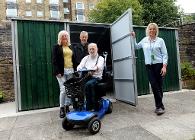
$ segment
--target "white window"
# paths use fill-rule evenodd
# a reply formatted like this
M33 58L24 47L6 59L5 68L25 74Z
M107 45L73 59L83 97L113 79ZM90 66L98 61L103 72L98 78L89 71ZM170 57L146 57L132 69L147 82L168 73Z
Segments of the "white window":
M84 9L84 4L81 2L77 2L76 5L76 9Z
M58 19L59 19L59 11L55 11L51 10L50 11L51 18Z
M32 15L32 11L26 11L25 14L27 17L31 17Z
M68 0L63 0L64 3L68 3L70 1Z
M31 3L31 0L26 0L26 3Z
M89 3L89 10L95 9L94 8L94 4L93 3Z
M37 11L37 17L43 17L43 11Z
M9 17L17 17L17 9L6 9L6 16Z
M77 14L77 20L78 22L82 22L85 21L85 16L81 14Z
M35 2L40 4L44 2L41 0L35 0L37 1Z
M11 2L16 3L16 0L7 0L7 2Z
M64 19L64 21L70 21L70 19Z
M50 0L50 4L58 4L59 2L59 0Z
M64 8L64 14L69 14L69 12L70 12L68 8Z

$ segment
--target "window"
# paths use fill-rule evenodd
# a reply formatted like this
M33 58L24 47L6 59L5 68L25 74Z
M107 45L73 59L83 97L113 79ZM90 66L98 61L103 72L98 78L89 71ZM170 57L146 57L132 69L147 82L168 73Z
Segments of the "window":
M70 12L68 8L64 8L64 14L69 14L69 12Z
M68 0L63 0L64 3L68 3L70 1Z
M94 8L94 4L93 3L89 3L89 10L95 9Z
M9 17L17 17L17 9L6 9L6 16Z
M71 21L68 19L64 19L64 21Z
M36 0L36 3L42 4L43 3L42 0Z
M17 3L16 2L16 0L7 0L7 2Z
M31 0L26 0L26 3L31 3Z
M50 10L50 14L51 18L58 19L59 19L59 11L56 11Z
M37 17L43 17L43 11L37 11Z
M81 14L77 14L77 20L78 22L82 22L85 21L85 16Z
M50 0L50 4L58 4L59 2L59 0Z
M84 4L81 2L77 2L76 5L76 9L84 9Z
M30 17L32 16L32 11L26 11L25 14L25 16Z

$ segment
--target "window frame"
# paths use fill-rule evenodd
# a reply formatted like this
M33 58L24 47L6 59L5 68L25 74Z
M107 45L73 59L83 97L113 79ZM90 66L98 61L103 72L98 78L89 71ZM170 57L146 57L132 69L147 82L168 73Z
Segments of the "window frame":
M26 3L31 3L33 1L29 0L25 0Z
M43 2L43 0L36 0L37 5L38 4L42 4Z
M77 14L76 17L76 21L79 22L85 22L85 18L84 14ZM82 20L79 20L79 17L82 16Z
M40 18L41 17L43 17L44 13L43 15L43 11L37 11L36 14L36 16ZM39 13L42 13L42 15L37 14Z
M59 4L59 0L49 0L49 4L54 4L58 5Z
M50 10L50 18L55 19L60 19L60 11L59 10L55 11L57 10ZM51 15L55 14L51 12L57 12L58 16L59 17L54 17Z
M17 8L7 8L6 11L6 17L18 17L18 13ZM9 16L8 12L12 12L8 10L15 10L13 13L15 12L17 14L11 14L13 15L10 14Z
M82 2L76 2L76 9L82 10L86 9L84 7L84 3ZM78 5L81 4L82 6L80 9Z
M28 11L25 11L25 17L32 17L32 11L28 10ZM28 13L29 11L30 15L28 15Z

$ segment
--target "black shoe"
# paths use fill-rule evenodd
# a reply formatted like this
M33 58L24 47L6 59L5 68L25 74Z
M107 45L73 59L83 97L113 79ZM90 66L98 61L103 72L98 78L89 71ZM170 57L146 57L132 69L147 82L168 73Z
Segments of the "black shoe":
M66 113L70 112L69 106L67 104L65 107L65 111Z
M161 108L157 108L155 111L155 112L157 115L161 115L165 113L165 110Z
M60 107L60 118L64 118L65 116L65 114L64 107Z

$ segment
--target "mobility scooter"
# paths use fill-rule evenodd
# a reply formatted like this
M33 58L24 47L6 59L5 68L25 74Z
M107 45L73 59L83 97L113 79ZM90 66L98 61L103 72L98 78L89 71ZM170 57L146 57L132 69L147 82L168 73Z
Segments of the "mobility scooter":
M66 81L64 84L66 90L66 94L72 99L73 107L73 111L68 112L62 122L62 127L66 130L72 130L75 125L79 125L87 127L90 133L94 134L98 133L101 127L101 123L100 119L104 117L105 114L113 112L112 111L112 107L113 109L112 103L109 99L105 99L101 97L106 95L106 84L105 80L97 83L95 89L98 94L98 97L95 97L97 101L98 104L96 105L98 109L94 111L88 111L86 110L86 106L84 90L84 85L87 80L88 76L88 71L90 70L83 70L81 74L85 76L80 77L72 78ZM107 53L104 53L104 58L106 63L106 61ZM103 73L105 74L106 73L105 69ZM85 73L87 74L83 74L84 73Z

